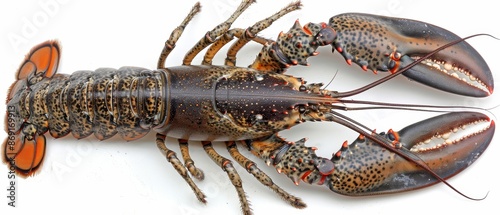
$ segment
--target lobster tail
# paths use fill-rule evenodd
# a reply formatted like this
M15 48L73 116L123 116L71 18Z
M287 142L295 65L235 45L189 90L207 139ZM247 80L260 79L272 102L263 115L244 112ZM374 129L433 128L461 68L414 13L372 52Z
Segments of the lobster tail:
M48 86L45 84L36 84L53 77L57 70L60 56L60 45L55 41L48 41L35 47L26 55L25 59L18 69L16 76L16 80L9 89L7 99L7 109L5 125L5 129L8 135L2 146L2 153L3 161L9 164L11 170L15 170L20 176L28 176L33 174L41 165L45 154L46 140L43 135L47 130L48 121L44 113L44 104L39 103L40 99L33 98L44 98L43 91L37 90ZM32 111L28 111L25 107L32 107ZM20 98L29 98L28 101Z
M16 81L11 87L8 93L7 102L6 131L9 135L2 146L4 162L9 163L20 175L29 176L41 165L45 152L46 140L44 134L48 131L52 137L57 138L63 137L70 133L76 138L81 139L93 134L100 140L106 139L118 134L125 140L133 140L143 137L153 128L166 124L166 114L162 111L167 103L166 88L167 72L163 70L154 71L136 67L124 67L119 69L101 68L94 71L78 71L70 75L56 74L59 62L60 52L59 44L55 41L48 41L35 47L26 57L20 67L16 76Z

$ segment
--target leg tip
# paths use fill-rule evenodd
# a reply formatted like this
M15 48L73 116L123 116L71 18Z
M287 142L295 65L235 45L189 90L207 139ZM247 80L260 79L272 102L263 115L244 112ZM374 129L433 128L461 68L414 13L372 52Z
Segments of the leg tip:
M294 207L298 209L303 209L307 207L307 204L304 202L299 198L295 197L295 198L290 200L290 204Z
M205 180L204 179L204 173L201 169L197 168L196 169L196 174L193 175L195 178L201 181Z

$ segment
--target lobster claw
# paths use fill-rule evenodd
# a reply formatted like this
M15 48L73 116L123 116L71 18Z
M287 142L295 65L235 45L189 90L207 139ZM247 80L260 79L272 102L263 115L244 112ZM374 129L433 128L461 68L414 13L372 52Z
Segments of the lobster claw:
M439 47L461 39L453 33L440 27L423 22L413 20L355 13L336 15L330 19L329 26L336 31L337 35L332 44L336 50L342 54L348 63L354 62L359 65L365 70L369 69L375 71L388 71L395 72L419 58L431 52ZM483 97L490 95L493 91L494 86L491 71L481 55L467 42L463 41L437 53L402 74L407 77L426 85L445 91L466 96Z
M388 132L385 136L389 141L398 140L401 145L396 148L403 156L383 152L379 145L369 140L357 140L349 146L350 153L346 153L334 162L338 172L333 174L329 186L333 191L347 195L367 195L393 193L412 190L432 185L441 181L431 171L442 179L447 179L457 174L472 164L487 148L493 136L495 125L486 115L474 112L454 112L431 118L411 125L398 132ZM345 174L354 174L352 181L358 183L356 189L345 189L346 184L337 184L335 179ZM369 166L373 171L378 171L377 175L371 176L358 173L359 169L347 169L343 166L361 162L363 167ZM458 134L462 131L470 131L474 125L487 123L487 126L468 134ZM377 179L365 184L358 181L357 176L364 178ZM419 163L429 169L426 170L415 163ZM381 154L372 153L377 151ZM382 158L387 160L378 160Z

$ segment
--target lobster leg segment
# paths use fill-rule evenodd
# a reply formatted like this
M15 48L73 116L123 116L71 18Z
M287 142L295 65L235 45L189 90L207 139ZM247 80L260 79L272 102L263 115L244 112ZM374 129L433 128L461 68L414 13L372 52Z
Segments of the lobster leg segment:
M200 4L201 3L197 2L190 11L186 18L183 21L175 30L173 30L168 40L166 41L163 49L158 60L157 67L159 69L165 68L165 63L166 59L170 53L175 47L175 44L182 34L184 30L188 24L197 13L200 12L201 8Z
M203 148L209 157L216 163L221 166L221 167L227 174L231 182L237 191L241 206L243 214L248 215L252 214L251 211L249 202L243 188L241 179L235 168L233 166L231 161L223 157L215 151L213 147L211 142L207 141L202 141Z
M179 144L181 153L184 161L184 165L190 173L192 176L201 181L202 180L204 179L204 174L202 170L196 167L194 162L191 158L188 147L188 141L186 140L180 139L178 140Z
M189 177L188 171L185 166L183 166L181 162L177 157L175 152L166 147L165 142L165 140L166 136L158 133L156 135L156 144L160 151L172 165L174 168L181 176L187 183L191 188L195 194L198 200L203 203L206 203L206 197L205 195L198 187L194 182L190 176Z
M438 48L461 38L449 31L434 25L414 20L356 13L348 13L332 17L329 22L329 26L335 30L337 34L332 44L336 50L342 54L348 63L353 62L359 65L364 69L369 69L375 71L389 71L394 72ZM463 41L435 54L418 65L403 73L407 77L426 85L449 92L468 96L483 97L490 95L494 89L492 74L487 64L478 52L467 42Z
M299 198L290 194L284 190L274 183L272 179L266 173L259 169L255 163L241 154L238 150L236 143L233 141L226 142L226 146L229 152L234 159L260 182L264 185L268 187L279 195L282 199L286 201L292 206L301 209L306 207L306 204ZM252 140L249 144L256 142ZM269 140L264 140L265 142L272 139L267 139ZM273 144L273 141L268 143ZM279 145L279 142L276 143Z
M189 50L185 56L183 61L183 65L191 65L192 61L198 53L211 44L219 37L223 35L224 33L228 31L232 24L251 4L255 2L255 0L243 0L239 6L233 14L224 22L220 24L210 31L201 39L194 46L191 50Z

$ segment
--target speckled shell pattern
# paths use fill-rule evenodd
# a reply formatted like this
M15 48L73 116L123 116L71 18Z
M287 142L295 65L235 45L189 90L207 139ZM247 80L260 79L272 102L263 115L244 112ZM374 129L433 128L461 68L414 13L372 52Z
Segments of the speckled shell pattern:
M118 133L124 140L133 140L144 136L151 129L165 122L166 101L165 93L166 74L163 70L153 71L136 67L124 67L119 69L103 68L93 71L78 71L70 75L58 74L51 78L43 79L30 87L30 89L20 93L19 106L21 117L30 119L30 124L34 124L39 135L49 131L54 138L62 137L70 133L76 138L84 138L92 134L100 141L111 137Z
M273 146L261 148L253 142L251 146L262 150L257 154L268 163L274 165L277 171L285 175L289 178L297 185L302 181L311 184L325 185L334 192L345 195L367 195L367 193L375 194L380 191L388 192L379 187L390 185L397 176L407 174L406 171L411 172L413 164L409 163L401 157L388 150L384 150L380 145L361 135L357 139L350 144L346 141L336 153L333 153L331 158L325 158L316 154L316 148L305 144L306 140L305 138L292 143L273 140ZM390 140L387 134L381 133L381 138ZM419 174L426 175L425 173L419 172Z
M101 68L94 71L78 71L70 75L57 74L51 78L44 79L33 85L20 95L19 104L21 116L29 119L40 135L48 131L55 139L71 133L75 138L81 139L93 134L100 141L119 134L121 138L131 141L142 137L152 130L174 138L201 141L217 140L221 141L250 139L267 136L295 125L300 118L296 107L314 103L320 95L306 93L298 90L302 83L300 79L285 75L265 73L247 68L216 66L181 66L158 70L152 70L136 67L124 67L119 69Z
M392 53L397 47L403 48L404 41L400 41L396 29L391 29L390 25L381 21L379 17L375 17L370 15L360 14L352 14L342 14L332 17L329 22L330 26L337 31L337 36L333 44L338 51L343 55L346 60L351 60L361 66L366 66L368 69L378 71L387 71L392 68L388 61L390 58L386 55Z
M298 106L313 103L321 96L304 92L298 90L302 84L301 80L287 75L263 72L247 68L220 66L181 66L179 67L169 67L168 71L170 79L169 86L171 111L168 124L162 128L157 129L158 132L177 139L187 139L197 141L215 141L242 140L268 136L297 124L299 119Z
M288 152L278 160L274 160L276 168L289 177L294 183L298 184L300 180L310 184L324 184L336 193L347 195L361 195L377 187L386 182L387 178L391 177L394 169L398 168L402 160L400 157L386 150L382 150L379 145L363 137L359 137L351 145L344 144L338 152L333 154L332 158L328 159L318 156L313 148L305 145L305 139L298 141L294 144L289 146ZM328 170L328 172L321 172L324 170Z

